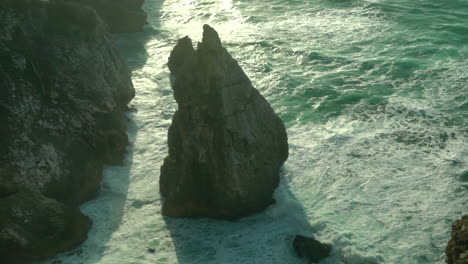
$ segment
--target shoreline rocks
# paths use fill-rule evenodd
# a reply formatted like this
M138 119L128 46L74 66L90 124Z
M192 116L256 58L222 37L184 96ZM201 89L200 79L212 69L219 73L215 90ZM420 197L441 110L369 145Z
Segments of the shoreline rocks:
M0 225L2 229L0 236L0 250L2 258L2 263L22 263L50 257L60 252L74 248L87 238L87 233L91 227L91 220L86 216L82 214L78 207L71 207L63 204L54 199L49 198L37 192L26 190L16 193L6 198L0 199Z
M468 215L465 215L460 219L454 222L453 226L452 224L451 238L447 245L446 250L446 264L468 264Z
M274 202L272 196L279 182L279 170L288 156L288 148L287 137L284 125L268 103L252 85L249 79L238 64L222 45L217 32L208 25L204 25L203 39L195 51L191 41L188 37L180 39L170 56L168 64L171 74L174 97L178 104L178 109L175 113L168 134L169 154L161 168L160 189L163 200L162 213L167 216L182 217L208 217L226 219L238 218L260 211Z
M135 92L131 80L131 73L113 43L105 25L94 9L82 4L66 1L4 0L0 3L0 123L0 254L2 263L22 263L50 257L60 252L72 249L84 241L91 226L91 220L81 213L78 205L96 196L100 186L103 164L120 164L128 146L126 109Z
M330 255L332 247L331 245L322 243L314 238L300 235L296 235L296 236L293 242L293 247L298 257L307 261L310 263L314 263L318 262L323 259L328 257Z

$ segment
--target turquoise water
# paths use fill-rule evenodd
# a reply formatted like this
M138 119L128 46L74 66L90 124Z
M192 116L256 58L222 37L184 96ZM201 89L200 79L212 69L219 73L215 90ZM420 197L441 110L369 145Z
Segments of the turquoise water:
M313 234L322 241L334 244L333 254L321 264L420 263L444 263L444 251L452 221L468 211L467 117L468 113L468 0L251 0L247 1L221 0L146 0L145 6L150 22L144 33L115 37L132 69L137 95L131 104L129 135L132 143L125 167L107 167L101 195L81 207L94 220L94 226L81 249L56 257L64 263L143 263L179 264L300 263L291 247L291 240L296 233ZM233 222L208 220L164 219L160 213L161 203L158 191L159 170L167 151L166 133L176 106L172 96L166 64L170 52L178 38L188 35L196 42L200 40L204 22L217 29L225 46L239 62L254 84L269 101L286 124L290 145L290 156L283 169L281 185L275 194L277 203L262 213ZM150 254L148 248L156 249Z

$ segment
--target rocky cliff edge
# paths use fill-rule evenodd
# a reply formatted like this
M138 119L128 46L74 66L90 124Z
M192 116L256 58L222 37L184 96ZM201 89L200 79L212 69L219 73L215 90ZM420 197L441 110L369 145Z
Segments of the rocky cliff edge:
M91 225L90 220L80 212L78 205L96 196L100 185L103 164L118 164L122 161L128 142L126 132L126 115L127 103L134 97L134 91L129 70L111 41L105 25L94 9L81 4L64 1L6 0L0 2L0 199L0 254L2 263L21 263L49 257L59 252L71 249L83 241Z

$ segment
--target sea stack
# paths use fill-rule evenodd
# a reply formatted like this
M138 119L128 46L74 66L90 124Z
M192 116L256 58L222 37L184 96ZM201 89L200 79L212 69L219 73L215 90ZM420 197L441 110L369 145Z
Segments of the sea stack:
M252 86L251 82L239 65L222 46L217 32L208 25L204 25L203 38L195 51L190 38L186 37L180 39L171 53L168 64L171 74L171 80L174 97L178 104L178 109L175 113L168 134L169 154L161 168L160 191L163 198L162 214L167 216L180 217L208 217L224 219L233 219L260 211L273 202L273 193L279 182L279 170L288 156L288 148L287 137L284 125L263 96Z

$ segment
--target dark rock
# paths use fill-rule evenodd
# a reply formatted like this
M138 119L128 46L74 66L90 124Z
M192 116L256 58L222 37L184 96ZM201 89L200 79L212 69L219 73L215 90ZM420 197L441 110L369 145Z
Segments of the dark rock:
M446 264L468 264L468 215L462 216L462 218L458 220L452 225L451 238L447 245L446 250Z
M93 7L107 24L111 32L116 33L125 33L142 31L145 24L147 24L147 15L141 8L144 0L68 0L66 1L78 2Z
M72 249L84 240L91 224L90 220L79 211L78 205L94 197L99 190L103 164L117 164L122 161L128 141L126 133L126 104L135 96L129 70L110 38L106 26L96 14L95 10L82 4L60 1L14 0L1 0L0 5L0 210L0 254L2 264L26 262L49 257L59 252Z
M154 252L155 254L156 250L152 248L148 248L147 252L148 250L148 254L149 253L153 254Z
M293 242L293 247L299 258L303 259L311 263L317 262L329 256L331 252L331 245L322 243L311 237L301 236L303 235L297 235Z
M78 249L78 250L71 252L67 253L68 256L80 256L85 252L81 249Z
M63 251L75 247L81 243L86 237L87 232L91 226L91 222L89 218L83 215L77 207L68 207L60 203L53 199L47 198L40 194L29 191L20 191L8 197L0 200L0 226L2 227L0 237L0 254L2 257L2 263L20 263L37 259L46 258L57 253L57 251Z
M272 195L279 182L279 170L288 156L288 148L287 137L284 125L268 103L252 85L249 79L238 64L223 47L216 31L205 24L202 42L198 44L198 49L194 51L191 40L187 37L181 39L171 53L168 64L173 82L174 97L178 104L178 109L175 113L168 134L169 155L161 168L160 189L163 199L162 213L167 216L190 217L236 218L257 212L265 208L273 202Z

